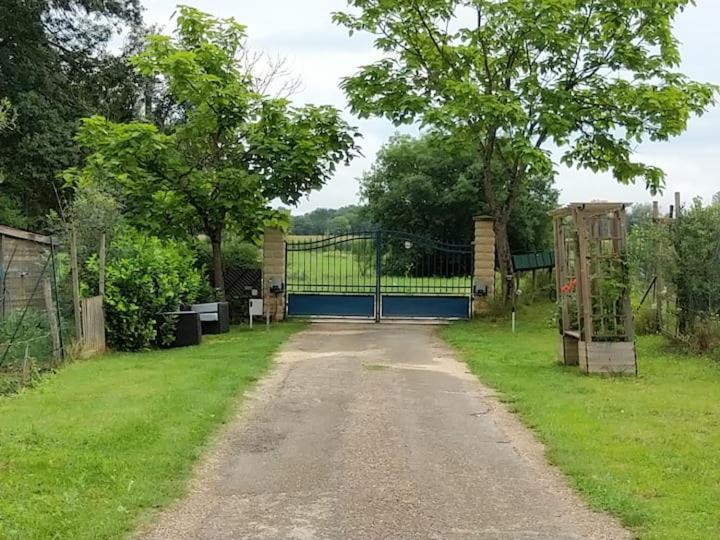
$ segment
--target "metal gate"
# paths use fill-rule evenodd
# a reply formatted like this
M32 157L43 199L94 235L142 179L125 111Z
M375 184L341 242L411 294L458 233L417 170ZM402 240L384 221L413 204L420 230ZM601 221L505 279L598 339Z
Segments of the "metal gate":
M408 233L381 231L352 233L328 237L297 237L286 242L286 303L288 316L313 317L346 317L376 320L396 318L432 318L455 319L469 318L471 311L473 260L472 245L447 243Z

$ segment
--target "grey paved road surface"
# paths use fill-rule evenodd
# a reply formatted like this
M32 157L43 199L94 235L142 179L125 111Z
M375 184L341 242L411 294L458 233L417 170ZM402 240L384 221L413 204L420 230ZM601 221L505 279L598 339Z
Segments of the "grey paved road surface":
M541 448L532 437L467 370L436 336L434 327L418 325L387 325L316 324L287 343L272 373L258 386L198 469L187 497L160 515L154 526L140 534L147 538L177 539L304 538L521 538L625 538L629 536L611 517L589 511L554 469L546 465Z

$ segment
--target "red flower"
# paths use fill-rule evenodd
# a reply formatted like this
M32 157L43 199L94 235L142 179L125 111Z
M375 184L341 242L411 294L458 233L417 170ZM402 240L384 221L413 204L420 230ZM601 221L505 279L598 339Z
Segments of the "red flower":
M566 284L562 287L561 288L561 292L565 294L572 292L575 288L577 284L577 279L573 278Z

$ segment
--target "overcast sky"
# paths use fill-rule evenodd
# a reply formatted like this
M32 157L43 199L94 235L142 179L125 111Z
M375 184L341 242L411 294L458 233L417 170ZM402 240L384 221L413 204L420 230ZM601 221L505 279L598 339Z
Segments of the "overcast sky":
M292 70L302 81L302 90L293 97L299 103L330 104L345 110L348 120L359 127L363 135L361 146L365 157L354 160L351 166L339 168L335 176L321 191L315 192L302 201L294 213L301 213L320 207L337 207L358 202L358 176L369 168L379 148L397 129L384 119L359 120L348 114L345 97L338 86L341 77L351 74L360 66L378 58L370 38L361 36L348 37L346 30L333 24L330 15L332 11L342 10L346 4L344 0L206 0L202 2L182 1L221 17L233 16L240 23L247 25L251 47L286 57ZM716 107L701 118L692 120L685 134L667 143L644 144L639 149L639 159L661 167L667 174L667 187L661 200L664 205L671 204L674 191L680 191L685 201L699 195L707 200L720 189L720 108ZM704 82L720 83L720 0L697 0L697 6L689 9L678 18L675 32L682 44L683 71L691 77ZM610 176L559 166L557 180L562 202L603 199L637 202L650 202L651 198L642 185L620 186ZM170 28L174 27L170 19L177 3L171 0L144 0L146 21Z

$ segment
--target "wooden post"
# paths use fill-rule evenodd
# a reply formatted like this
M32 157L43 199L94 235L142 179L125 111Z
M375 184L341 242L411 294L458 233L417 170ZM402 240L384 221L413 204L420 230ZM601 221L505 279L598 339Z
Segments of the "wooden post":
M77 255L77 243L76 230L74 224L71 225L70 244L70 255L71 273L73 300L73 307L75 323L76 339L78 342L82 342L82 329L81 314L80 297L79 274Z
M624 323L625 327L625 335L627 341L634 341L634 332L633 317L631 301L631 294L628 286L624 291L623 298ZM619 223L619 230L620 234L619 241L619 252L618 254L624 257L627 255L626 212L623 206L623 208L617 212L617 219Z
M662 330L663 322L662 310L663 298L663 281L661 272L660 263L656 256L655 261L655 268L654 272L655 276L654 294L656 306L656 323L658 326L658 330ZM661 223L660 218L659 205L658 201L653 201L652 212L654 227L659 227L666 226Z
M555 240L556 289L558 294L561 307L561 331L567 330L570 326L567 297L562 294L561 289L565 285L566 275L566 267L565 252L566 246L564 233L562 229L562 218L555 216L553 220Z
M60 339L59 322L57 319L57 313L54 302L52 288L50 280L46 278L43 281L43 293L53 347L53 361L55 366L61 357L62 347Z
M581 335L586 344L592 342L593 332L592 307L591 286L591 277L589 273L588 262L589 251L588 248L588 235L587 224L584 210L574 209L574 214L578 235L578 254L579 266L577 279L579 304L579 312L582 312Z
M106 237L105 233L102 233L100 240L99 254L98 259L98 264L99 268L98 273L98 294L104 297L105 291L105 277L106 255Z
M680 192L675 192L674 196L675 204L675 219L679 221L681 218L681 199ZM679 335L682 330L686 330L684 329L685 323L684 319L687 315L676 317L676 325L675 336ZM679 313L680 303L679 292L676 287L675 294L675 304L674 308L676 313Z

